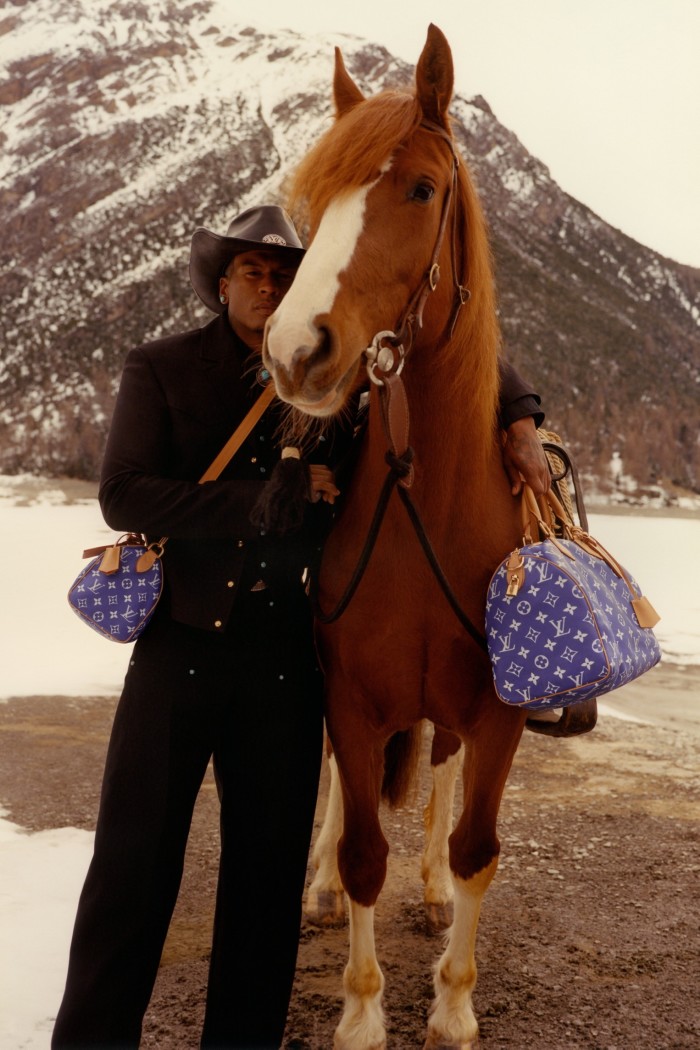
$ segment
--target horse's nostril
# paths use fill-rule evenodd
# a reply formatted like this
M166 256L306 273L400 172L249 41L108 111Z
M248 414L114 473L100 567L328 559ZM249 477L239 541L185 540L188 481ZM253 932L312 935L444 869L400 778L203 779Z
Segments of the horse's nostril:
M303 366L307 373L316 366L325 363L331 351L332 341L329 331L325 328L319 328L317 342L313 345L305 344L300 346L295 350L292 361L295 367Z

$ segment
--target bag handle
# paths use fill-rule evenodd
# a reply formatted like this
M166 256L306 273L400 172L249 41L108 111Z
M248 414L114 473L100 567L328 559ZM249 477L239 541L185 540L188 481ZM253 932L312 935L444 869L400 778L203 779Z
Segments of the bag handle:
M631 595L631 604L636 617L641 627L653 627L660 619L654 608L646 597L637 594L627 573L614 556L595 538L582 528L573 523L556 495L550 490L538 500L530 486L524 483L522 496L524 537L526 543L532 543L530 526L532 521L536 522L539 533L549 540L566 556L573 559L571 553L558 540L553 531L553 518L558 519L562 525L565 539L570 540L588 553L602 560L626 585Z
M554 534L556 521L559 521L566 537L570 538L569 533L573 524L569 515L556 495L551 489L541 497L536 497L534 492L528 484L523 483L521 500L522 514L523 536L527 543L532 542L540 537L551 538Z

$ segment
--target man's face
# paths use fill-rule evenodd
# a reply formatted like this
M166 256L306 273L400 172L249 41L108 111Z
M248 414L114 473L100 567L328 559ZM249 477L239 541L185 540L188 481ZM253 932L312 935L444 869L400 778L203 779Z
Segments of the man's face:
M236 255L227 268L226 275L220 279L220 293L228 302L228 317L234 332L252 349L261 349L264 327L268 317L272 314L288 290L294 278L298 265L298 261L290 261L289 253L278 249L248 251Z

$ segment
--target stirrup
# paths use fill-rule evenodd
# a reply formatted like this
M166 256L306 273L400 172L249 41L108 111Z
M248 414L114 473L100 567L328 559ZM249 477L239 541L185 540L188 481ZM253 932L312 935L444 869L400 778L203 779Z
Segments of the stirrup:
M565 737L581 735L593 730L597 721L597 700L593 698L564 708L560 717L555 720L546 720L531 718L526 719L525 727L533 732L556 737Z

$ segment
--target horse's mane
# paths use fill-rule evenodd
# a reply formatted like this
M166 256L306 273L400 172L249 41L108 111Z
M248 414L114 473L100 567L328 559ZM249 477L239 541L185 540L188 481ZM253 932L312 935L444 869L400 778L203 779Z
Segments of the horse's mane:
M385 91L344 113L321 138L301 162L296 171L290 189L290 209L303 221L308 221L308 215L321 215L333 198L344 189L362 186L378 177L381 167L400 144L408 139L422 119L421 110L415 98L405 92Z
M456 258L463 271L456 276L469 290L471 299L461 310L454 338L446 342L439 355L440 365L449 371L451 391L468 405L476 433L483 432L485 446L490 445L498 394L497 358L500 351L500 336L495 307L495 294L491 255L483 212L465 164L460 157L455 205L457 209L456 236L462 247ZM318 221L333 198L346 189L362 186L376 179L387 160L399 147L408 142L421 125L423 114L418 100L409 93L390 90L360 102L337 119L300 163L292 178L289 191L289 208L301 227ZM442 280L451 281L450 274L444 273Z

